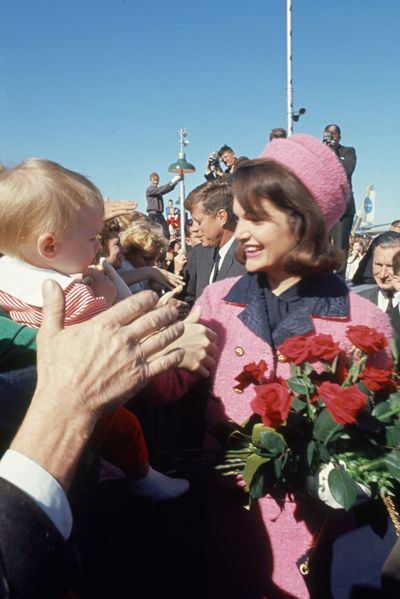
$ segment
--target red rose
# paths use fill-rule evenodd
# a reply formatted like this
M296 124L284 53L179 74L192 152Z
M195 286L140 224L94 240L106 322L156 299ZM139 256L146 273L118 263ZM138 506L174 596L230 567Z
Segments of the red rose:
M388 342L384 334L379 332L372 328L362 325L348 327L346 333L348 338L354 346L368 354L380 351L388 346Z
M336 384L325 382L319 386L318 391L319 396L325 404L327 409L335 422L338 424L351 424L355 423L358 414L367 404L369 397L360 391L356 384L349 387L343 388Z
M234 388L238 391L242 391L246 388L251 384L261 384L263 381L263 377L268 367L264 360L260 360L257 365L254 361L245 365L242 371L234 380L238 381L240 383Z
M359 375L365 386L371 391L386 391L390 393L396 389L396 382L392 379L393 371L391 370L386 370L370 366L366 366L362 373Z
M276 428L287 419L290 409L292 398L288 387L286 383L283 379L279 378L275 382L257 386L255 387L256 397L251 403L252 410L261 416L263 424L270 427Z
M301 364L309 359L309 342L310 338L303 336L295 336L285 340L278 348L278 352L284 357L286 361L291 362L297 365Z
M339 343L334 341L331 335L323 334L312 336L309 340L310 358L311 360L316 359L331 360L337 356L340 352Z

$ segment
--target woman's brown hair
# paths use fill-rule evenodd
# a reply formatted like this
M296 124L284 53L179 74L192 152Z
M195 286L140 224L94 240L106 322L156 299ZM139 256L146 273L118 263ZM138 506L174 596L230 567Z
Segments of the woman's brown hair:
M291 231L298 240L297 245L287 254L284 264L285 269L289 274L304 277L314 277L340 268L343 259L330 244L329 234L324 217L319 207L308 190L296 176L283 166L269 160L257 159L242 162L233 174L232 183L234 195L246 214L262 220L266 216L260 200L267 199L274 203L276 207L286 213ZM237 257L239 261L244 262L243 252L239 249Z

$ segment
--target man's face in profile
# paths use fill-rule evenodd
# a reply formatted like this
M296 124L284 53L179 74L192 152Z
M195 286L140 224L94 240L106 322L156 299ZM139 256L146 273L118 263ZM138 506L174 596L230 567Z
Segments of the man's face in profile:
M218 247L222 237L223 231L224 220L220 211L215 216L204 211L201 201L193 207L191 212L194 226L197 230L196 236L201 242L203 246L210 247Z

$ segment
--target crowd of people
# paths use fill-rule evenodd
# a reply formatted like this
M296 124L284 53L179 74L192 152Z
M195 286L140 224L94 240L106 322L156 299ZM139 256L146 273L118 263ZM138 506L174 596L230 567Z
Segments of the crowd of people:
M315 334L342 344L348 356L353 351L345 332L350 325L375 328L400 348L400 220L379 236L350 235L355 211L351 180L356 164L355 148L342 146L340 126L331 123L324 128L321 141L304 133L288 136L283 128L272 128L265 148L256 159L239 156L226 144L207 158L203 183L189 192L182 214L172 199L163 200L183 180L180 174L161 186L158 173L150 173L146 213L138 212L136 203L104 199L97 187L85 177L48 160L31 159L0 172L0 437L3 456L0 462L0 597L196 597L204 599L349 599L400 596L400 542L396 542L396 525L377 499L362 501L348 512L330 508L303 488L288 491L279 502L262 492L249 511L244 509L245 484L242 477L227 479L216 469L222 450L215 432L225 419L240 423L252 418L252 387L245 384L238 394L237 375L262 362L270 382L280 384L289 377L289 365L281 360L278 347L290 338ZM396 364L388 346L370 356L370 367L395 373ZM298 564L308 563L306 573Z

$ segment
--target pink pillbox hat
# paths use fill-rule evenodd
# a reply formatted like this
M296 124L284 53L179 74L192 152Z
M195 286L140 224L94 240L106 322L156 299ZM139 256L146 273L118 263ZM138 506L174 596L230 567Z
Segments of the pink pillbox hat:
M266 158L276 162L290 170L303 184L309 191L319 206L330 228L339 219L345 211L346 204L350 194L350 189L345 170L333 150L319 140L311 136L303 134L296 134L286 138L274 139L266 145L258 158Z

